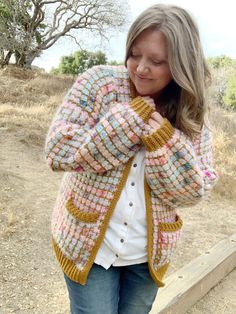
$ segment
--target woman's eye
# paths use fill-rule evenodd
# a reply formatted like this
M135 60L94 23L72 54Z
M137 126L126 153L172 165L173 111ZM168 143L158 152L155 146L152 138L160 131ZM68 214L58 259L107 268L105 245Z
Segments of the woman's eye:
M162 63L162 61L151 60L153 61L151 62L155 65L161 65Z
M139 57L139 55L134 53L131 53L131 56L135 58Z

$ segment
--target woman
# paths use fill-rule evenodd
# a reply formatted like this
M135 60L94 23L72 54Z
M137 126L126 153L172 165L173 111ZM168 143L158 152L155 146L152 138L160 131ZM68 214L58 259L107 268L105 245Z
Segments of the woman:
M53 121L47 137L46 146L46 155L49 166L56 171L65 171L52 219L52 234L54 250L64 273L70 299L71 313L142 314L149 313L158 288L164 286L163 279L181 232L182 221L177 212L177 208L196 204L212 187L216 179L216 174L212 165L211 137L205 123L206 104L205 99L205 92L210 76L203 54L196 25L186 11L178 7L158 4L151 7L142 13L131 26L127 39L125 66L98 66L88 70L78 78L59 109Z

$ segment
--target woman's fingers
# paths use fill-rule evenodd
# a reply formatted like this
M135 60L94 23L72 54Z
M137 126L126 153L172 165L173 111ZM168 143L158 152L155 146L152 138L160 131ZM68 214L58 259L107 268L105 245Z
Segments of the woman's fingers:
M152 107L154 110L155 108L155 103L153 99L152 98L148 96L143 96L145 97L142 97L148 105Z
M151 118L154 120L160 125L162 124L164 120L160 113L159 114L156 110L155 112L151 114Z
M151 128L151 132L153 132L159 128L161 128L160 127L164 120L160 113L156 111L152 113L148 122L148 124ZM143 96L145 97L142 97L145 101L147 103L154 109L156 109L155 103L153 99L152 98L148 96Z
M148 123L151 127L152 129L156 129L160 127L159 123L155 120L151 118L150 118L148 122Z

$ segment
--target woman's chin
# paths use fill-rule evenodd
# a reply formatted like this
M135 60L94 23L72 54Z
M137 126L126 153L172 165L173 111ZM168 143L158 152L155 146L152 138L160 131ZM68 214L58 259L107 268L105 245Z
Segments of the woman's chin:
M143 97L149 97L154 98L158 95L154 93L154 95L152 92L142 91L137 90L137 95Z
M141 89L137 89L136 87L137 94L140 96L145 97L145 96L149 96L151 94L149 92Z

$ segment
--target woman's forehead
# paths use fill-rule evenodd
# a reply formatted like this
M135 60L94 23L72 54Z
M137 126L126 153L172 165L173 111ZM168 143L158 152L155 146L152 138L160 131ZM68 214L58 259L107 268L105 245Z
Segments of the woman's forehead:
M137 37L134 41L131 48L134 49L147 52L151 55L159 57L166 57L167 55L167 44L165 36L163 33L157 30L145 30L138 36Z

